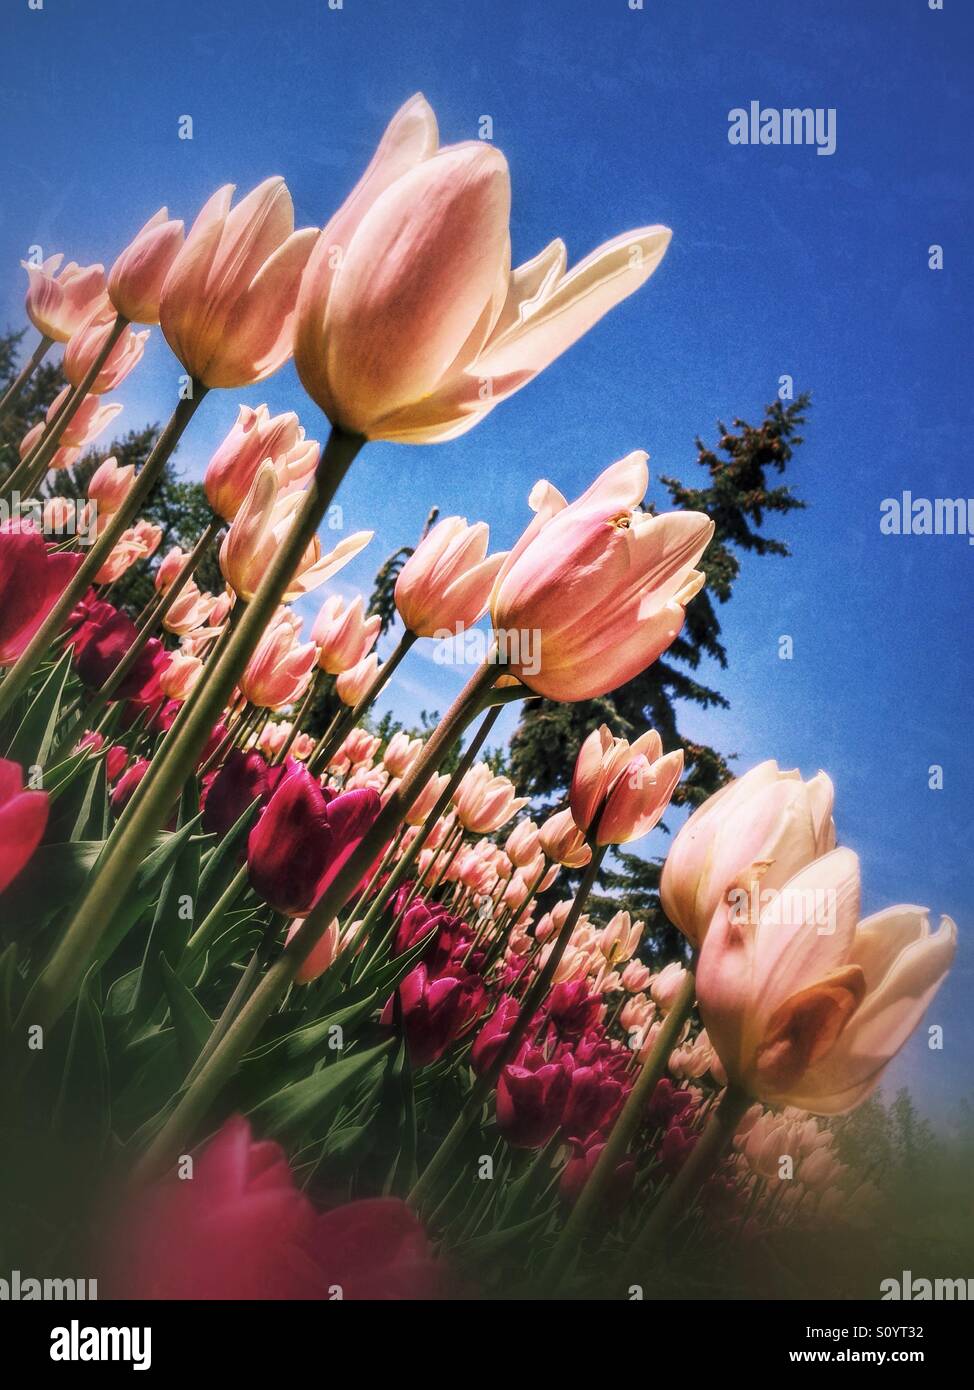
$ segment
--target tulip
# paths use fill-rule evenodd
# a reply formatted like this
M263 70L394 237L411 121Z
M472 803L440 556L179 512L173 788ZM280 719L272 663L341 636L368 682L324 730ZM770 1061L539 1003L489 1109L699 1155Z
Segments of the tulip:
M219 770L205 778L201 799L202 827L206 834L215 834L221 838L235 825L244 812L256 802L263 806L269 799L274 785L287 770L283 767L271 769L260 753L233 748L228 754Z
M77 517L76 506L73 500L67 497L55 496L44 501L42 512L42 529L45 535L60 535L74 532Z
M342 769L364 763L369 763L381 744L381 740L378 736L369 734L367 730L357 727L348 733L334 756L332 766Z
M306 390L336 425L365 436L419 443L450 439L470 429L498 403L534 377L648 278L663 256L671 235L665 227L640 228L604 244L566 275L566 249L559 239L513 273L510 264L510 188L506 159L491 145L476 141L439 149L435 116L423 97L416 95L395 115L362 179L322 232L302 280L295 337L295 363Z
M343 1300L384 1300L435 1297L445 1288L421 1226L404 1203L393 1197L355 1201L319 1214L294 1181L282 1149L272 1141L254 1142L248 1120L234 1115L194 1159L193 1181L170 1179L128 1199L110 1233L102 1282L114 1297L156 1300L330 1300L340 1291Z
M46 828L49 810L49 795L42 790L24 790L22 769L18 763L7 759L0 759L0 894L4 891L28 863L38 846Z
M188 556L179 546L173 546L161 560L155 572L153 581L156 591L161 595L165 595L175 580L179 575Z
M142 228L129 245L117 258L108 277L107 291L115 310L131 323L158 324L160 298L163 284L184 242L184 223L169 219L167 208L163 206Z
M425 784L423 788L412 803L406 813L405 819L409 826L419 826L424 823L445 790L450 780L449 774L438 774L434 773Z
M396 777L404 777L422 751L424 745L422 737L411 738L401 730L395 733L388 743L383 753L383 762L387 769Z
M391 1026L399 1017L412 1064L415 1068L427 1065L442 1056L450 1046L474 1026L483 1008L485 992L479 976L461 969L438 977L431 977L425 963L420 963L406 976L394 997L388 1001L380 1020L386 1026Z
M719 790L692 814L675 838L666 859L660 881L660 896L665 913L695 947L701 945L715 912L731 890L750 896L758 887L773 892L807 864L831 850L835 843L832 783L824 772L804 783L797 771L781 772L775 761L766 761Z
M587 864L591 858L591 850L586 843L584 834L576 825L572 817L571 811L566 809L551 816L544 822L539 833L539 841L540 847L550 860L567 867L576 868Z
M624 1096L624 1087L603 1065L575 1067L571 1075L569 1090L561 1123L562 1131L570 1142L589 1144L606 1136L621 1107Z
M257 707L276 709L291 703L301 697L308 687L316 664L317 648L313 642L301 645L296 640L302 621L284 610L265 629L240 680L240 688L245 697Z
M503 1066L498 1080L496 1096L496 1114L498 1127L503 1137L512 1147L534 1149L543 1147L556 1133L561 1123L571 1083L571 1066L566 1059L548 1062L540 1049L526 1047L521 1050L519 1061Z
M491 596L490 611L501 654L507 659L508 670L536 693L561 701L581 701L604 694L627 682L653 662L675 639L683 626L685 606L705 582L695 567L712 537L714 523L703 513L683 512L649 515L636 511L648 484L647 456L638 450L606 469L585 493L571 505L548 483L538 483L528 499L537 516L505 560ZM537 634L534 642L512 641L509 634Z
M651 972L641 961L632 960L622 973L622 981L625 988L632 993L638 993L646 988L651 978Z
M303 495L296 492L281 496L274 465L266 461L259 468L249 491L221 545L219 561L222 574L238 596L248 602L252 599L276 552L285 544ZM340 570L369 543L374 533L364 530L342 540L332 551L322 557L320 540L315 535L308 545L282 597L287 602L318 587Z
M603 1011L601 1000L590 993L586 982L581 980L555 984L546 1007L547 1015L561 1036L578 1036L597 1024Z
M274 791L248 838L248 869L251 885L275 910L291 916L306 916L355 850L381 810L378 795L372 790L356 790L339 795L323 790L303 764L293 763Z
M185 636L204 626L210 619L217 601L215 595L201 592L191 579L185 585L169 607L162 620L164 628L172 634ZM172 580L164 586L170 587ZM167 568L172 569L172 561ZM176 552L184 559L181 552Z
M123 410L123 405L115 403L104 404L98 394L88 394L83 399L68 424L64 427L60 441L61 445L70 448L84 449L94 442ZM71 386L64 386L46 412L45 423L50 424L64 404L71 390ZM28 450L24 447L29 435L21 446L21 457L25 457ZM37 425L35 443L43 431L43 426Z
M516 999L509 995L502 995L498 1001L495 1010L479 1032L472 1046L470 1057L470 1063L475 1073L479 1076L489 1072L505 1044L519 1016L520 1006Z
M649 991L652 999L662 1013L666 1013L672 1008L678 997L686 979L686 970L677 962L670 962L657 974L653 977Z
M127 614L107 603L97 602L91 605L84 620L76 630L73 637L74 663L79 677L88 688L98 690L109 678L135 642L136 634L135 624ZM131 670L113 692L113 698L122 700L159 694L158 680L169 659L161 643L153 638L148 641Z
M149 768L149 761L144 758L138 758L119 778L114 787L110 798L111 810L116 817L120 816L145 775Z
M698 1003L707 1032L731 1082L753 1098L775 1106L792 1105L816 1114L844 1113L859 1104L877 1084L884 1069L913 1032L946 975L956 950L956 927L948 917L932 935L924 908L900 905L859 921L859 864L853 852L840 847L804 866L766 903L756 923L743 922L728 904L715 913L701 950L697 974ZM822 902L829 906L825 928L818 919Z
M566 1164L559 1180L559 1194L570 1207L575 1205L597 1164L606 1144L597 1142L584 1149L579 1145L574 1146L572 1156ZM625 1158L614 1167L600 1203L604 1219L608 1222L620 1214L631 1194L635 1179L636 1165L631 1159Z
M160 674L159 682L161 690L167 697L182 702L188 699L202 674L203 662L197 657L177 650L171 654L168 666Z
M115 315L110 310L106 316L104 309L96 309L81 325L71 338L64 352L62 367L65 376L72 386L78 387L102 351L115 326ZM149 329L136 333L127 326L121 334L94 380L89 386L89 392L97 396L103 395L119 386L141 360L149 334Z
M503 552L487 557L489 528L484 522L470 527L464 517L448 517L437 523L423 539L401 569L394 590L396 608L407 630L419 637L441 637L474 626L485 613L493 584L506 556Z
M254 409L241 404L234 426L211 458L204 475L204 488L212 509L226 521L232 521L246 498L261 465L269 461L273 466L281 495L303 486L316 466L319 450L318 442L307 439L295 413L290 412L271 417L265 404Z
M682 774L684 761L682 750L677 750L651 763L643 754L632 759L614 783L599 817L595 838L597 845L619 845L640 838L656 826L667 808Z
M106 306L104 268L100 263L83 268L73 261L61 268L62 253L47 258L39 267L23 260L20 265L27 271L29 283L25 304L28 317L42 335L63 343L68 341L94 308Z
M453 795L453 803L460 821L467 831L477 834L489 834L500 828L528 802L529 798L516 796L514 784L506 777L493 775L487 763L478 763L467 771Z
M630 960L638 947L642 932L642 924L638 922L633 923L630 914L622 909L612 917L599 935L599 947L607 963L611 965Z
M354 709L365 697L375 682L379 667L378 656L373 653L338 675L335 682L335 692L344 705Z
M311 635L319 648L319 667L330 675L338 675L360 663L373 647L381 626L381 616L377 614L364 618L362 596L357 596L346 608L340 595L335 594L328 597L317 615Z
M242 387L266 379L291 356L295 304L302 273L318 234L316 229L293 231L293 205L284 181L278 177L265 180L231 210L234 185L222 186L204 205L162 285L158 319L169 346L193 378L207 387Z
M12 666L26 648L82 562L81 555L64 552L57 554L49 551L40 533L26 524L7 522L0 524L0 668Z
M535 858L540 847L537 825L531 819L520 821L510 833L505 843L505 851L514 865L520 867L530 862Z
M48 462L48 468L53 471L61 471L74 465L80 456L81 449L74 446L68 447L58 447ZM45 432L45 422L38 422L23 436L18 446L19 457L22 461L36 448Z
M135 474L135 464L119 466L115 457L111 456L105 459L91 476L87 490L88 500L96 504L99 512L104 515L116 512L123 504L134 482Z

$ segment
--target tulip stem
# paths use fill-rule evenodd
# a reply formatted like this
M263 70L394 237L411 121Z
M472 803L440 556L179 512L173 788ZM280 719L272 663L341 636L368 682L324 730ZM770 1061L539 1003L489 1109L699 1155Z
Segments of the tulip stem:
M67 396L36 446L7 479L4 486L9 490L19 487L28 495L41 482L56 451L65 430L77 412L106 361L128 324L128 319L118 314L108 337L80 383Z
M225 915L229 911L245 889L248 882L247 866L245 862L238 870L214 906L187 942L180 966L183 967L195 961L203 950L207 948L214 933Z
M687 971L674 1000L642 1065L641 1070L612 1129L596 1164L584 1185L551 1253L544 1272L556 1287L560 1276L564 1275L595 1217L618 1164L625 1158L632 1140L645 1117L647 1107L663 1074L680 1032L693 1007L695 996L695 977L692 968Z
M53 344L54 339L43 334L37 346L19 373L0 399L0 417L11 407L50 348Z
M662 1254L661 1245L678 1219L684 1214L703 1183L713 1173L752 1100L744 1091L733 1085L728 1085L719 1103L710 1115L704 1130L683 1166L655 1206L646 1224L634 1244L631 1253L631 1269L635 1272L645 1268L652 1260Z
M198 387L191 398L180 401L152 450L120 508L111 517L105 530L95 543L69 583L0 687L0 719L8 713L13 703L25 690L32 676L51 645L63 629L75 605L83 595L124 531L161 476L166 463L206 393L206 387Z
M231 996L189 1073L185 1084L190 1084L209 1059L226 1033L250 992L254 981L269 955L274 940L280 930L282 919L280 914L272 912L259 941Z
M488 660L477 670L443 717L421 754L317 903L281 954L275 959L207 1062L189 1086L136 1168L136 1182L146 1181L166 1173L206 1113L294 979L297 972L400 823L413 801L480 705L481 696L503 671L503 666Z
M284 763L298 735L319 687L320 671L315 671L307 690L299 706L292 719L290 732L279 753L271 759L270 764L273 768Z
M340 484L365 440L333 428L320 456L316 472L283 543L279 547L256 592L204 680L200 681L140 783L140 796L131 817L122 817L91 875L84 896L63 937L28 997L24 1017L46 1025L57 1020L74 996L95 949L134 878L153 836L163 827L188 777L193 773L208 739L266 626L285 593L300 560L315 535ZM6 683L0 689L0 702L6 694Z
M466 1133L478 1116L486 1099L495 1086L503 1068L515 1054L549 988L566 949L570 938L596 880L608 847L595 846L561 931L553 946L546 962L527 990L512 1029L493 1062L478 1078L472 1088L456 1121L442 1142L409 1196L409 1203L419 1209L432 1192Z

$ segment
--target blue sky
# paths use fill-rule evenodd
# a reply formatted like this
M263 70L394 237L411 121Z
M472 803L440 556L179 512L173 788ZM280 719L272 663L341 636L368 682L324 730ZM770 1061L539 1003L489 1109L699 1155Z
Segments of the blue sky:
M526 492L543 475L573 496L606 464L637 446L650 450L650 471L692 477L695 434L712 440L717 417L757 418L786 372L815 399L791 478L810 510L773 525L794 557L747 561L732 604L721 613L731 666L715 677L731 710L685 716L685 731L738 755L741 770L766 757L835 779L839 836L862 856L866 910L904 900L955 916L968 943L973 916L969 693L972 548L963 536L881 536L880 501L906 490L928 498L974 495L969 461L972 229L969 172L971 11L958 0L932 12L926 0L649 0L635 13L625 0L410 0L346 0L339 11L323 0L47 0L39 12L9 0L0 19L6 81L0 96L0 262L10 268L0 295L0 324L22 322L22 257L31 245L106 264L162 202L188 221L216 185L235 181L243 192L272 173L286 176L300 225L322 224L359 176L388 118L411 92L422 89L436 110L444 142L475 137L485 114L512 167L514 257L524 260L560 234L574 260L624 228L661 221L675 230L668 256L650 283L544 374L464 439L438 447L369 446L340 494L348 528L375 527L374 545L341 575L341 589L367 588L382 557L418 533L429 505L490 522L497 546L509 546L526 521ZM970 1061L974 1038L969 1007L974 949L967 943L930 1019L946 1024L945 1053L929 1053L917 1038L895 1068L939 1110ZM730 146L727 112L755 100L767 107L834 107L838 148L827 158L808 147ZM312 437L326 429L289 367L254 391L211 396L178 455L187 475L198 476L243 401L299 411ZM120 390L126 427L166 417L177 367L156 330L143 367ZM464 674L415 651L390 697L404 717L447 704ZM928 269L928 246L944 246L944 270ZM777 659L780 635L793 637L794 660ZM193 116L193 141L177 139L179 117ZM928 789L930 765L943 766L944 790Z

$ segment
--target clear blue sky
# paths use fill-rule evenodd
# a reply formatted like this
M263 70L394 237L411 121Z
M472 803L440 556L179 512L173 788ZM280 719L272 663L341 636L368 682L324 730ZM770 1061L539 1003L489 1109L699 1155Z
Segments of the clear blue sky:
M929 1054L916 1039L896 1069L939 1110L972 1058L972 763L969 689L973 549L963 537L882 537L879 503L907 489L922 497L973 496L971 405L971 5L955 0L932 12L923 0L648 0L640 13L623 0L346 0L339 12L316 0L48 0L35 12L25 0L5 0L0 30L5 55L0 166L0 324L22 322L22 257L30 244L105 263L162 202L188 221L217 184L235 181L243 192L271 173L287 177L300 225L322 224L360 174L389 116L416 89L434 104L444 141L474 137L485 114L512 167L514 256L524 260L559 233L575 259L623 228L660 221L675 230L670 252L650 284L540 378L461 441L433 447L369 446L340 495L348 527L375 527L374 545L341 576L341 589L366 588L382 556L417 534L429 505L490 521L498 545L509 545L526 521L525 493L543 475L572 496L611 460L638 446L650 450L652 471L692 477L694 435L712 439L717 416L757 418L785 372L815 400L792 479L810 509L772 528L794 548L791 560L748 560L731 605L721 613L731 666L715 678L733 704L728 712L686 715L685 730L738 754L741 769L769 755L808 774L824 766L836 781L839 836L862 856L866 909L910 901L956 916L965 945L933 1018L947 1025L945 1054ZM836 108L837 151L729 145L727 112L755 99L767 106ZM325 427L288 368L256 391L211 396L179 452L187 475L198 474L244 400L299 411L313 437ZM174 362L156 331L144 366L121 390L126 426L164 418L173 392ZM413 654L393 699L405 717L446 704L461 676ZM929 244L945 246L945 269L927 269ZM927 789L929 765L944 766L944 790ZM794 660L777 660L778 637L793 636ZM194 140L177 139L179 117L193 116Z

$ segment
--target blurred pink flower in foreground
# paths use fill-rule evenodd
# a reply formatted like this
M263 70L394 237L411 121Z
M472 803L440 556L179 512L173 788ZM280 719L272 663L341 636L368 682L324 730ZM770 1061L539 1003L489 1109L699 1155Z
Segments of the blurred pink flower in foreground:
M135 1196L120 1214L108 1244L104 1283L111 1296L144 1300L328 1300L391 1300L436 1298L443 1290L440 1268L432 1258L425 1231L404 1202L391 1198L356 1201L319 1213L295 1185L283 1150L274 1142L253 1140L248 1121L235 1115L195 1157L192 1180L171 1179Z

